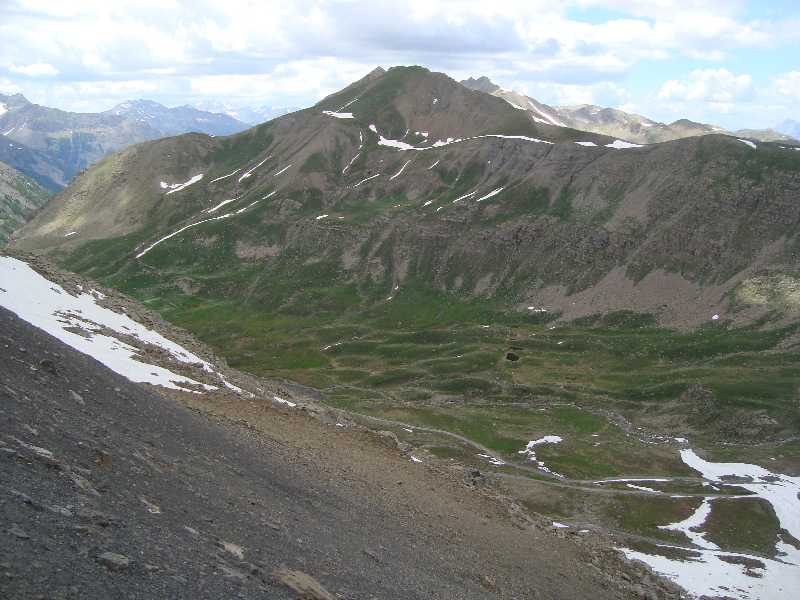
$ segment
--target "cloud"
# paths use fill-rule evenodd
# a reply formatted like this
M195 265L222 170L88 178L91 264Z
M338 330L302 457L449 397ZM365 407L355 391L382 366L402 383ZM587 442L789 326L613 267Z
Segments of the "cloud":
M668 80L661 87L657 97L662 100L695 101L709 102L721 106L738 101L752 99L754 92L754 84L751 76L747 74L737 75L724 68L718 69L701 69L692 71L686 81Z
M39 63L41 62L24 65L19 65L11 64L8 68L10 72L27 76L28 77L41 77L54 76L59 74L59 70L49 63Z
M779 94L786 96L795 100L800 100L800 71L791 71L775 78L775 83Z

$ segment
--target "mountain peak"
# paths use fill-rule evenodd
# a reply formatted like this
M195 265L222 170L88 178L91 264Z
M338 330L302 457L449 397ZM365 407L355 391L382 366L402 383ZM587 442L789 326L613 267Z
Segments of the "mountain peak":
M461 84L470 89L490 94L501 89L501 88L485 76L481 76L476 78L471 77L465 80L460 81Z

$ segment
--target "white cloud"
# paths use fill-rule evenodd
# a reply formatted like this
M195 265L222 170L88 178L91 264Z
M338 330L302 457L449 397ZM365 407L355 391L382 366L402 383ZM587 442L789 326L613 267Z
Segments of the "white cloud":
M800 71L791 71L775 78L775 82L778 92L784 96L787 96L795 100L800 100Z
M39 62L25 65L18 65L12 64L7 68L13 73L24 75L30 77L41 77L54 76L59 74L59 70L49 63L43 63Z
M686 81L668 80L661 87L658 96L661 100L700 101L714 103L718 105L725 105L736 101L749 99L753 96L754 88L752 77L746 74L737 75L724 68L718 69L701 69L692 71Z

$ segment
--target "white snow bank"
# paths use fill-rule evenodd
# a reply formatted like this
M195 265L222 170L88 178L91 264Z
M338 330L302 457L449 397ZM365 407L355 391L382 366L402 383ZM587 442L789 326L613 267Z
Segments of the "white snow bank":
M233 199L228 199L221 202L215 206L209 209L206 209L204 212L211 214L214 213L222 207L230 203L234 202L239 199L237 198L231 198Z
M749 146L754 149L757 149L757 145L753 142L749 140L736 138L738 141Z
M273 395L273 400L278 403L286 405L292 408L296 407L297 405L296 403L286 400L275 395L274 397Z
M379 176L381 174L375 174L371 176L364 179L363 179L355 184L354 184L353 188L359 187L359 186L367 181L368 181Z
M485 454L478 454L477 456L487 461L491 464L495 466L502 466L506 464L505 462L491 455Z
M213 390L218 388L175 373L160 366L145 363L138 349L113 335L130 336L163 349L172 360L187 364L199 364L206 372L215 373L211 365L176 343L149 329L127 316L98 305L96 296L90 292L74 296L58 285L43 277L23 262L13 258L0 256L0 279L3 283L0 293L0 304L20 317L77 350L92 357L119 374L134 382L148 383L175 390L196 391L192 386Z
M402 174L406 167L410 164L411 160L407 160L402 166L399 171L390 177L390 180L393 180Z
M736 483L737 486L748 490L767 501L771 504L780 522L782 528L786 529L791 535L800 541L800 477L793 477L786 475L773 473L766 469L757 465L741 463L713 463L700 458L692 449L681 449L680 454L684 463L702 474L704 478L718 483L723 482L726 476L730 476L749 479L750 483Z
M488 199L497 195L503 191L505 187L500 187L477 199L476 202L480 202L486 199Z
M251 176L254 171L261 166L268 160L273 156L269 155L255 166L248 170L239 178L239 182L240 182L247 178Z
M280 170L273 175L273 177L276 177L282 174L294 165L290 164L289 165Z
M354 118L353 114L348 112L341 112L329 111L321 111L325 114L332 117L340 119L350 119Z
M597 145L596 143L589 141L577 141L574 143L583 146L592 147L596 147Z
M441 159L437 159L433 164L429 166L427 170L431 170L432 169L438 165Z
M199 174L194 176L187 181L183 183L177 184L169 184L163 181L160 182L160 188L170 190L164 195L168 195L182 190L199 181L203 179L203 174Z
M78 234L78 232L76 231L71 231L67 233L63 236L66 238L66 237L70 237Z
M704 549L718 550L719 546L705 539L705 533L695 530L702 528L711 512L711 498L704 498L696 510L685 520L671 524L659 526L659 529L678 531L683 533L697 546Z
M323 214L316 217L315 216L315 220L321 220L326 218L330 215L326 214Z
M241 171L241 168L235 170L230 173L216 178L210 181L209 183L213 183L231 177L240 171Z
M639 148L643 147L643 145L637 144L632 143L621 140L616 140L613 142L605 145L605 147L616 149Z

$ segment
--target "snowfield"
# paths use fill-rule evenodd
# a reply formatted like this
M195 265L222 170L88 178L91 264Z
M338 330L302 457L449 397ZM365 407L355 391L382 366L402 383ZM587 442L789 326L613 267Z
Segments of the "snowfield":
M0 305L13 312L24 320L41 329L77 350L90 356L131 381L156 385L170 389L202 393L198 390L216 390L216 386L205 384L146 361L140 349L131 345L140 342L156 347L165 352L169 360L178 363L199 365L203 370L215 376L221 384L240 392L239 388L227 383L210 364L179 345L128 317L96 304L103 295L95 290L75 296L36 272L26 263L11 257L0 256Z
M661 526L662 529L683 532L694 546L691 550L667 544L660 544L666 555L645 553L625 548L619 548L629 558L644 562L657 572L672 580L695 596L723 596L742 600L795 598L800 585L800 551L781 537L775 548L777 556L773 559L760 556L724 551L706 538L702 530L713 509L716 497L706 497L689 517L679 522ZM727 477L737 477L736 483L728 483L752 492L752 496L725 495L726 502L738 498L760 498L770 504L782 528L795 538L800 540L800 478L774 473L760 466L742 463L716 463L704 460L691 449L681 449L680 456L685 464L700 473L714 490L725 486Z

